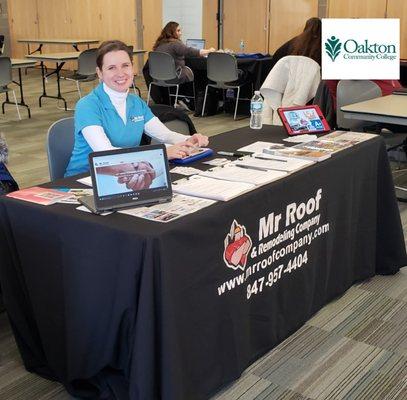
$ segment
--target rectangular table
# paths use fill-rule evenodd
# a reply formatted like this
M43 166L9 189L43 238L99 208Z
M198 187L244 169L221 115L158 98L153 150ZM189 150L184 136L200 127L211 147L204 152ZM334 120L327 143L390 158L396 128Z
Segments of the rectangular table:
M78 45L87 45L88 50L90 48L90 44L96 44L100 41L96 39L63 39L65 38L59 39L46 39L42 38L38 39L23 38L18 40L18 42L27 44L27 50L29 55L36 52L41 52L44 44L70 44L76 51L80 51ZM30 48L30 44L39 44L39 47L32 52L31 52Z
M41 62L42 81L43 91L39 98L39 106L42 107L42 98L51 98L63 101L65 110L67 110L67 104L65 98L62 96L60 86L60 72L62 68L66 61L71 61L79 59L80 52L62 52L58 53L30 54L25 57ZM56 74L57 84L57 95L55 96L47 94L46 89L46 78L52 75L52 74ZM55 70L47 74L45 73L44 62L48 61L57 63ZM133 49L133 54L144 54L146 50L138 49Z
M379 137L341 152L329 159L225 203L219 203L168 224L163 224L137 219L118 213L103 217L76 211L72 205L55 205L46 207L5 197L0 198L0 278L5 304L25 366L29 370L59 381L75 396L89 396L136 400L206 400L224 385L239 377L245 368L296 330L325 304L344 292L353 284L377 274L392 274L407 263L403 234L384 142ZM284 136L281 128L267 126L258 132L243 128L211 138L211 147L215 150L233 150L257 140L281 141ZM240 249L228 235L238 223L252 247L234 268L229 255ZM54 182L58 186L78 186L73 178Z
M31 116L30 107L26 104L24 100L23 85L21 70L23 68L31 67L35 66L36 62L31 60L25 59L18 59L12 58L11 63L12 69L18 69L19 82L12 81L19 86L20 96L20 102L17 103L22 106L27 108L29 119ZM6 100L2 104L2 111L4 115L4 105L9 104L14 105L15 103L9 101L8 92L6 92Z
M407 95L388 95L357 103L344 106L340 108L344 113L344 117L350 119L355 119L367 121L386 123L403 125L407 125Z

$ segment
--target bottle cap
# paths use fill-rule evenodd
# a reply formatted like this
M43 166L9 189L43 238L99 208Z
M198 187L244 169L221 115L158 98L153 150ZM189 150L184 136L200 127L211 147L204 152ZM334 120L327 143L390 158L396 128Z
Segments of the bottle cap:
M260 95L260 90L259 92L258 90L254 92L254 94L259 95Z

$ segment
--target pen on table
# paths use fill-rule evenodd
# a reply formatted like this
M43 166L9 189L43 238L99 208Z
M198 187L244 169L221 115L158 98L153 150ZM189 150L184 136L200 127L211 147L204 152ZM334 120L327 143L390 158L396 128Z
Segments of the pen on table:
M219 151L217 152L219 155L223 155L233 157L241 157L252 153L236 152Z
M254 158L264 160L270 160L283 162L287 162L287 160L275 158L268 157L254 156Z
M260 171L264 171L265 172L270 171L266 168L265 168L254 166L248 165L236 164L235 166L240 168L256 170Z

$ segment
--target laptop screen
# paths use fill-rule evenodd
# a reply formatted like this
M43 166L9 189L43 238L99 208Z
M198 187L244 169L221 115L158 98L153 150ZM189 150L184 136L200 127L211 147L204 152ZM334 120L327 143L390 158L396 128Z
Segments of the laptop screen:
M89 157L94 193L95 206L99 209L113 209L147 204L162 201L167 201L172 197L172 192L165 146L159 145L144 146L133 148L121 149L90 153Z
M196 49L201 50L205 48L205 39L187 39L186 42L186 46L195 48Z

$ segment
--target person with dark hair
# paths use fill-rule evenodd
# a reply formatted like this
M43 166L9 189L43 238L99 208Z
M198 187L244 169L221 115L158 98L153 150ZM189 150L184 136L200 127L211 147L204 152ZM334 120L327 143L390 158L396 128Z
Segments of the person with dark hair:
M165 25L157 39L152 50L168 53L174 58L178 76L177 83L193 82L194 76L192 70L185 65L185 57L194 57L205 56L214 51L214 48L200 50L186 46L181 40L182 32L178 22L170 21Z
M306 22L303 32L291 39L276 50L272 58L272 64L271 68L283 57L291 55L297 55L309 57L321 65L321 20L318 18L309 18Z
M125 147L139 146L143 132L161 142L173 144L167 148L168 159L181 158L189 154L197 146L207 146L208 138L200 134L194 134L186 140L184 135L171 131L153 115L149 107L138 96L129 93L129 88L133 83L133 71L132 54L127 45L120 41L115 40L102 43L98 50L96 71L101 83L89 94L78 101L75 111L75 137L74 148L65 175L69 176L89 171L88 154L93 151L99 151Z

